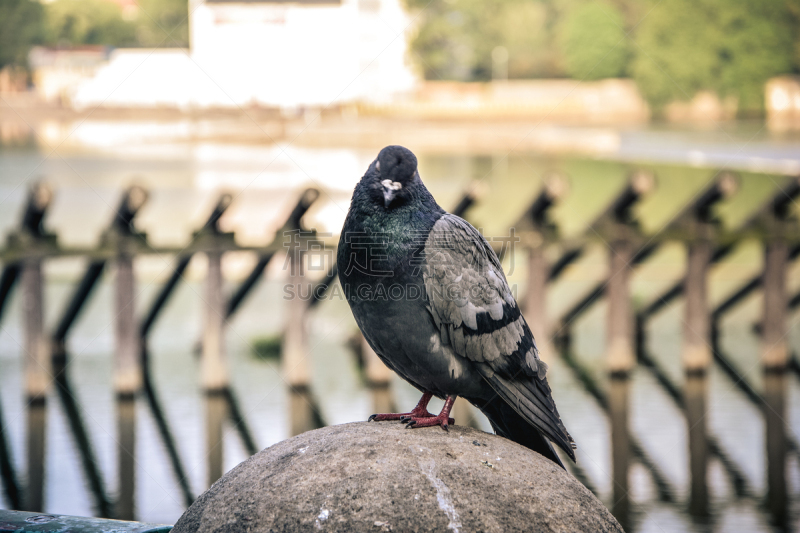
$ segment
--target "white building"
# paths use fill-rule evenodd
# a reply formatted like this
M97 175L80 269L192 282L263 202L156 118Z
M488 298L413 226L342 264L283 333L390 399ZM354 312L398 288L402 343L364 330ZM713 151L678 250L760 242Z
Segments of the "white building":
M399 0L356 0L299 2L252 1L248 2L191 0L190 5L190 50L174 49L118 49L113 52L107 65L75 90L72 105L82 108L100 105L110 107L176 107L184 109L216 107L264 106L285 108L316 107L357 102L384 102L412 88L416 80L407 57L407 46L411 20L402 9Z

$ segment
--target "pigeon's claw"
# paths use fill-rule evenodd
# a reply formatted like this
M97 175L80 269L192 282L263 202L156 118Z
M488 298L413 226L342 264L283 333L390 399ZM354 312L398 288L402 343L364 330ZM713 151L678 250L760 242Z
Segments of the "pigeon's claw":
M388 413L374 414L369 417L368 421L379 421L398 420L405 423L413 418L423 418L432 417L436 416L430 413L426 409L418 410L417 409L406 413Z
M407 429L426 427L441 426L443 430L448 431L448 426L455 423L454 419L449 417L444 413L437 416L432 415L420 417L411 417L404 420Z
M442 410L439 415L435 416L429 413L424 416L412 416L403 422L407 422L406 427L407 429L419 427L425 427L440 426L443 430L448 431L449 424L454 424L454 419L449 417L450 412L456 399L456 396L448 396Z

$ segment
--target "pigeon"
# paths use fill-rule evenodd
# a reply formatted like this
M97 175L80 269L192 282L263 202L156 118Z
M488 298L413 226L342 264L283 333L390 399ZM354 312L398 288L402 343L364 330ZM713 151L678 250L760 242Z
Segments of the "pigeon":
M456 397L463 397L485 414L497 434L532 449L564 468L552 445L557 444L575 462L575 444L561 421L546 378L547 366L540 358L535 340L513 296L497 256L485 238L467 221L440 208L418 175L416 155L402 146L389 146L381 150L355 188L337 250L338 275L345 296L363 336L386 365L424 394L411 412L374 414L369 421L399 420L411 428L439 426L446 430L454 421L449 415ZM439 416L428 412L427 407L433 395L446 401Z

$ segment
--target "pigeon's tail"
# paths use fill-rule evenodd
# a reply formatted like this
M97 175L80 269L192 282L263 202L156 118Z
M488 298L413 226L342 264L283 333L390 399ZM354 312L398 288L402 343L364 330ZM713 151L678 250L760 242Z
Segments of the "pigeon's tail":
M510 406L500 399L496 399L487 404L477 404L481 410L487 417L496 433L541 454L561 467L565 468L549 440L545 437L532 425L521 416Z

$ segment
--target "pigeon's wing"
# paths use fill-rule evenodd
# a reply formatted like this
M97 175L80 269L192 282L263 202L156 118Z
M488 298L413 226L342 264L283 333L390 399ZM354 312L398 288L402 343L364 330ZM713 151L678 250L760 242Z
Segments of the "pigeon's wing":
M560 419L545 376L547 367L539 358L534 338L518 307L505 278L499 259L488 243L477 230L461 218L447 213L436 222L425 243L425 266L423 274L429 310L440 332L443 342L449 344L457 354L474 362L477 369L499 396L522 416L568 453L574 461L573 442Z

